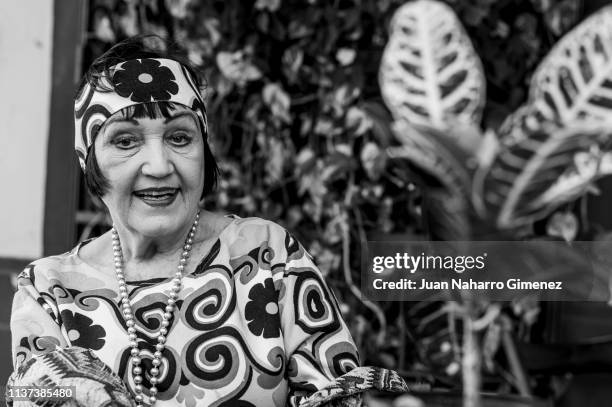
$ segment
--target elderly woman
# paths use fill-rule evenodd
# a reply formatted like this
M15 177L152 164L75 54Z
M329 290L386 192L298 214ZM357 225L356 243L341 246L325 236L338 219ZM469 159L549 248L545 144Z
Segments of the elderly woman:
M202 209L203 200L216 184L218 170L207 141L208 129L206 113L195 70L174 56L148 48L139 37L116 45L92 64L81 83L75 103L75 147L89 190L105 204L114 227L100 237L81 243L68 253L35 261L20 275L11 320L15 369L9 385L77 385L75 398L89 405L138 405L177 406L213 405L260 406L306 405L310 394L325 389L314 398L321 400L339 383L332 380L359 366L355 345L339 313L336 301L310 256L287 230L265 219L222 216Z

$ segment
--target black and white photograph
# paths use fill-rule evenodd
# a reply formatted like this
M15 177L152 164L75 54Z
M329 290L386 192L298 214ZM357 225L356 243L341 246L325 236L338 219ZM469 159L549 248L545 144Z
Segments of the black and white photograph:
M0 118L0 405L54 407L602 407L612 406L612 176L612 1L594 0L7 0L0 3L0 89L5 98Z

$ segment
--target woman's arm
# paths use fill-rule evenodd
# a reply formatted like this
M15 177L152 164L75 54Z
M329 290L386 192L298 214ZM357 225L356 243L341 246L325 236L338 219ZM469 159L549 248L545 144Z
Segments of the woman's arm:
M27 389L73 389L68 399L76 401L78 405L91 406L112 405L130 407L134 405L131 395L119 377L90 350L70 345L66 339L59 312L50 288L53 284L32 265L25 269L18 277L18 290L14 297L11 319L12 347L13 352L14 370L9 379L7 389L17 386ZM33 392L28 401L15 402L16 405L64 405L59 401L51 402L44 398L37 399ZM7 404L12 406L12 401L7 397Z
M351 335L341 316L336 299L324 280L322 274L302 245L289 233L284 230L284 241L282 245L284 252L284 271L278 301L288 366L288 377L290 390L289 401L291 405L298 405L303 398L329 385L338 377L359 366L359 357Z
M13 365L16 368L33 356L49 352L59 347L66 347L68 344L62 333L57 305L51 295L42 288L48 286L48 283L40 273L36 273L34 265L29 265L18 277L18 289L14 296L10 324L11 328L12 342Z
M364 392L371 390L395 393L403 393L408 391L408 387L402 378L394 371L375 367L359 367L359 356L351 335L341 316L336 299L311 257L291 234L286 231L283 245L286 256L283 276L278 301L285 347L288 358L288 372L289 386L288 405L304 407L361 406Z

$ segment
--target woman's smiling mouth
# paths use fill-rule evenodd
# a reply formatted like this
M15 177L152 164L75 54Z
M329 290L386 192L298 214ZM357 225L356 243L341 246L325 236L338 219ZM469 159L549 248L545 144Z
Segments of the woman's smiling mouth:
M179 188L162 187L160 188L150 188L142 189L132 192L136 197L145 203L150 206L158 207L163 206L168 206L172 204L176 198L179 192Z

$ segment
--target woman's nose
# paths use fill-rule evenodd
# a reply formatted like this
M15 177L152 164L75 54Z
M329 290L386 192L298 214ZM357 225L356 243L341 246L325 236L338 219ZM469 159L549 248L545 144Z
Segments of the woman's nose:
M143 174L158 178L162 178L170 174L174 171L174 167L171 161L169 153L163 143L153 142L146 147L144 152L145 154L142 170Z

